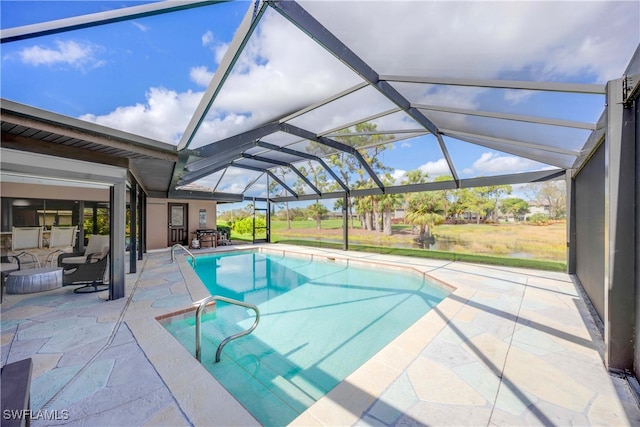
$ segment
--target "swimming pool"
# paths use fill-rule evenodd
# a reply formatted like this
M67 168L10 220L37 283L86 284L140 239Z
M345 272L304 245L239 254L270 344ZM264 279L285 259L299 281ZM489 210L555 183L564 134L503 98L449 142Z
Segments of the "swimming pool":
M251 252L198 256L196 272L211 293L255 304L260 308L261 318L259 326L252 334L229 343L224 349L220 363L214 363L216 347L223 338L249 327L253 321L253 312L240 307L219 303L216 310L205 315L202 323L203 365L262 425L286 425L447 296L450 292L430 282L424 275L411 270L382 268L374 265L356 265L332 259L314 260L307 257ZM188 317L166 323L166 329L194 354L194 318Z

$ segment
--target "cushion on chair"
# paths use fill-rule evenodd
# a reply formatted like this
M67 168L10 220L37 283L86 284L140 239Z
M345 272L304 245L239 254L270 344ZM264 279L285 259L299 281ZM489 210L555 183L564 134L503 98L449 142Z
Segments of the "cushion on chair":
M63 227L58 227L54 226L51 229L49 240L49 248L72 248L75 243L77 231L77 226Z
M109 247L109 235L92 235L89 239L87 246L85 250L85 254L88 255L94 253L102 253L105 247Z
M109 251L109 235L92 235L89 240L88 244L85 250L84 255L80 256L70 257L65 257L59 260L63 264L82 264L87 262L87 256L91 254L101 254L93 258L100 259L104 257Z
M12 227L12 251L17 251L27 249L34 249L42 247L42 241L43 227Z

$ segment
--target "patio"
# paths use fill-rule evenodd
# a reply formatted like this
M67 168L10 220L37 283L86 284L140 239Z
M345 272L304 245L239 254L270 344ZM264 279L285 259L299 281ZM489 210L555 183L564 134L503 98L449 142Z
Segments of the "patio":
M640 406L626 379L608 372L603 362L604 344L600 331L569 274L507 268L282 245L265 245L266 248L411 266L457 289L445 300L294 421L295 425L640 425ZM172 340L155 318L185 309L207 294L182 255L172 264L169 250L146 253L136 273L126 275L125 298L106 302L107 293L76 295L71 287L36 294L6 295L1 307L2 325L2 365L31 357L34 363L31 391L31 408L34 412L33 425L254 425L258 423L212 378L184 348ZM199 253L228 249L238 246L193 251Z

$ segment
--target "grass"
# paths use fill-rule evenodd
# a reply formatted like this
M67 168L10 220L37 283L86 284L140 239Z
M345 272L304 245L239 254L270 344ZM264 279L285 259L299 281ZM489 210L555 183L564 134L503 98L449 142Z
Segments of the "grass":
M295 230L304 229L316 229L317 225L315 220L302 220L298 221L290 221L291 229ZM322 229L341 229L343 223L342 219L329 219L321 221L321 225ZM278 231L287 230L287 221L272 220L271 225L271 229L272 233ZM361 226L360 221L354 221L354 225L359 228Z
M514 253L528 254L535 258L553 260L564 260L566 256L566 222L560 222L544 226L511 223L507 224L478 224L444 225L435 227L433 234L439 239L444 239L456 242L460 242L471 249L475 253L481 253L491 255Z
M562 262L541 260L522 258L514 258L451 252L416 249L396 248L364 245L350 244L348 248L363 252L436 259L505 266L509 267L528 268L542 270L563 272L566 271L566 263ZM342 244L320 241L298 240L290 240L285 239L277 241L277 243L337 249L342 249Z
M349 230L349 248L360 251L451 260L558 271L566 271L566 223L560 222L546 226L510 223L500 224L476 224L442 225L433 228L432 233L448 250L432 250L411 248L417 236L412 225L398 224L392 226L392 236L385 236L381 233L359 229ZM316 220L291 221L291 228L287 229L286 221L272 221L271 241L275 243L286 243L320 247L342 248L342 220L338 219L322 220L320 231L316 227ZM252 241L252 236L232 234L233 240ZM356 228L361 225L356 221Z

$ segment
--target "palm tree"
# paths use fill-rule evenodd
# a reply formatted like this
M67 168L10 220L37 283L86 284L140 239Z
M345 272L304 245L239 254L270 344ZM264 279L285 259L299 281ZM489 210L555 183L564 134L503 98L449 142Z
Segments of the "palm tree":
M418 240L422 242L430 239L430 229L445 220L441 212L443 212L441 201L436 195L428 192L413 193L408 200L407 213L405 217L406 221L412 224L419 225L420 229Z

